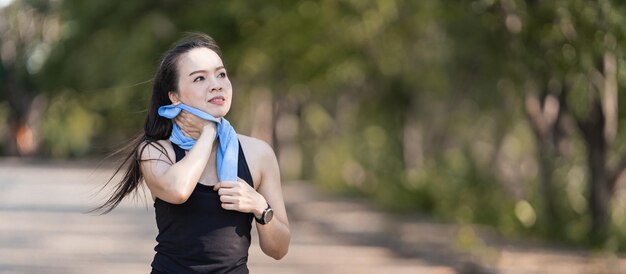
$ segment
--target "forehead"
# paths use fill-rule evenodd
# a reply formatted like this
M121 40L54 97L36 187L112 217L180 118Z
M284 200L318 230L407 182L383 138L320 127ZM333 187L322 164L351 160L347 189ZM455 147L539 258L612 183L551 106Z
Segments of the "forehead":
M186 75L191 72L198 70L205 70L210 71L222 66L223 66L223 62L217 53L210 49L202 47L203 48L194 48L180 56L178 63L178 68L182 75Z

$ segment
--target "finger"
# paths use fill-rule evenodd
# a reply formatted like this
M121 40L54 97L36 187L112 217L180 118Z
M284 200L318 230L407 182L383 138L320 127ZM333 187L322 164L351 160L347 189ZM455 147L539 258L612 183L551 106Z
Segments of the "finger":
M175 120L175 122L181 130L187 130L189 128L187 123L185 121L181 120Z
M229 203L222 203L221 205L223 209L228 210L236 210L237 208L235 204Z
M221 188L231 188L237 185L237 182L231 181L220 181L222 182L218 182L214 187L215 192Z
M190 113L183 110L183 112L181 114L183 119L188 123L193 123L196 117L196 116Z
M181 126L183 122L181 118L179 117L181 116L178 116L174 118L174 122L180 127Z
M222 203L235 204L237 200L238 199L232 196L224 195L220 195L220 200Z
M190 137L191 136L186 130L182 129L181 130L181 131L185 136Z
M235 195L235 190L232 188L228 188L224 187L217 190L219 196L227 195L232 196L234 193Z
M190 116L189 113L183 110L184 111L180 113L179 116L182 119L186 122L188 122L190 120Z

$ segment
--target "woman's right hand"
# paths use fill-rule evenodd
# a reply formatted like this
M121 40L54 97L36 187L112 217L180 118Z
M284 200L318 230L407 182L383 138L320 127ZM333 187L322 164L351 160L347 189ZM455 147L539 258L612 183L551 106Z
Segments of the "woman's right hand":
M216 135L217 127L216 123L209 121L203 119L184 110L178 115L174 118L174 122L180 127L183 133L187 136L197 140L203 132L207 133L214 137Z

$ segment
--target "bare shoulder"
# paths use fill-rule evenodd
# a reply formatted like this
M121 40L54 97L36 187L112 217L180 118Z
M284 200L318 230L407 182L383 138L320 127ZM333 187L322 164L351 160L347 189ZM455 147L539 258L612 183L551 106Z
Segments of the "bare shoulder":
M259 187L263 180L268 174L272 174L278 172L278 166L277 159L273 150L269 144L262 140L253 137L237 134L240 142L251 172L256 189Z
M257 138L252 137L244 135L238 134L238 137L240 141L246 157L266 159L267 161L267 157L275 157L274 151L270 145L264 141Z
M174 160L174 151L172 146L169 140L159 140L157 141L144 141L139 145L137 153L139 154L141 160L152 160L168 158L172 161Z

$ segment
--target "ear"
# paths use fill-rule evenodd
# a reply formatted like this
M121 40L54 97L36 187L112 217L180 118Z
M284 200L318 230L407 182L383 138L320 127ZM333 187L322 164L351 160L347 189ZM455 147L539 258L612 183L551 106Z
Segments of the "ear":
M173 104L179 104L181 102L179 98L178 99L178 94L177 92L169 91L168 94L168 96L170 100Z

